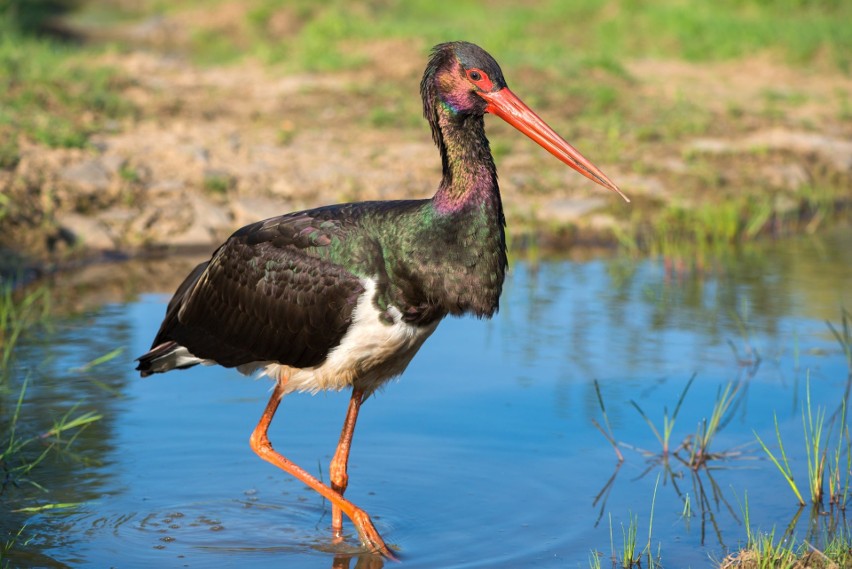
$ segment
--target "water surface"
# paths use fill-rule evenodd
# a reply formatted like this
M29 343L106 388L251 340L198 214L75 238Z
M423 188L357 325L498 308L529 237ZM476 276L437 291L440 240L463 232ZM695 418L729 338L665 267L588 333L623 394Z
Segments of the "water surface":
M812 404L835 412L848 387L847 362L824 320L840 325L841 306L852 307L852 234L843 231L820 238L802 238L732 253L702 273L672 273L662 260L601 259L582 261L513 262L498 316L490 321L451 318L442 323L403 375L363 405L352 451L348 498L371 513L381 534L400 552L404 567L587 567L591 549L610 555L610 532L620 550L622 526L637 515L640 543L646 543L649 521L653 519L652 541L666 567L707 567L746 539L741 506L747 494L752 526L783 531L797 515L796 498L754 442L756 432L775 449L773 416L777 417L794 473L806 490L806 463L801 432L801 408L809 376ZM68 313L18 349L13 385L0 396L4 415L13 407L21 380L29 381L18 429L44 433L60 415L94 410L103 416L62 452L53 454L27 477L41 486L7 484L2 495L2 537L26 524L9 559L12 566L89 567L382 567L382 560L359 554L356 535L337 545L330 539L330 508L318 495L254 455L247 442L269 395L270 383L213 366L139 379L131 360L149 348L174 285L192 265L175 259L164 262L130 263L59 276L54 286L55 311ZM270 430L271 442L285 455L324 479L346 410L348 392L287 396ZM719 389L735 381L737 398L710 450L743 453L695 472L672 459L669 472L659 464L659 444L631 400L661 428L665 408L670 413L691 376L696 378L685 398L671 439L676 446L710 414ZM626 460L619 468L613 449L592 423L603 421L593 381L598 380L613 431ZM84 364L120 346L126 349L117 357L87 370ZM14 510L40 504L77 504L34 514ZM808 511L795 524L800 538L808 532Z

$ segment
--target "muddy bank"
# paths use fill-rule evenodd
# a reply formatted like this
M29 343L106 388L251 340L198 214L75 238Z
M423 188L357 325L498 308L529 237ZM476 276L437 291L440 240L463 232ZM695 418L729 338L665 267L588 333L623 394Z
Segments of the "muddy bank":
M324 204L348 201L429 197L440 178L440 163L424 121L417 119L419 68L410 63L424 58L413 49L397 49L391 60L353 72L317 75L281 75L259 63L201 69L180 57L142 50L102 58L126 78L123 95L137 111L92 137L86 149L56 149L21 140L19 162L0 171L0 190L3 194L0 242L8 265L18 257L37 264L144 254L175 248L211 249L235 229L258 219ZM628 205L607 194L498 121L487 123L497 160L510 234L516 244L533 240L562 250L577 244L610 244L652 226L656 217L671 207L697 210L747 195L761 201L768 224L777 216L806 217L842 212L852 200L852 120L837 120L836 101L825 93L852 93L852 80L842 77L820 78L794 87L825 105L796 105L788 115L767 117L747 98L779 80L805 79L768 62L722 86L712 80L726 69L637 61L632 67L637 105L657 109L659 121L670 118L661 102L683 96L679 89L692 84L695 100L714 119L694 134L671 138L657 136L641 124L625 124L623 145L596 150L596 134L550 104L541 113L570 139L581 139L580 149L622 187L634 202ZM390 79L406 88L383 98L371 90ZM738 105L737 118L718 104ZM827 205L825 211L814 212L813 201ZM524 90L536 93L535 77Z

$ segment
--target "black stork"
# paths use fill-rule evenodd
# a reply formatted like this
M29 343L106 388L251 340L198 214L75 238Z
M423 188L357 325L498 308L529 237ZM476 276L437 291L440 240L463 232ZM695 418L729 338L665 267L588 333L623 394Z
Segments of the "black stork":
M379 386L402 373L422 345L446 315L491 317L497 310L507 264L503 211L495 167L484 129L484 113L496 114L578 172L625 198L616 185L553 130L509 90L498 63L480 47L464 41L440 44L433 49L421 85L424 114L442 158L443 178L433 198L422 200L378 201L333 205L267 219L241 228L190 273L173 296L151 349L138 359L141 376L204 364L218 364L248 374L260 370L275 381L274 391L249 441L256 454L302 481L332 503L332 530L337 537L342 533L342 512L352 520L365 547L389 557L394 557L364 510L345 499L348 457L360 406ZM266 433L283 396L290 392L353 389L340 438L329 469L330 485L325 484L274 450Z

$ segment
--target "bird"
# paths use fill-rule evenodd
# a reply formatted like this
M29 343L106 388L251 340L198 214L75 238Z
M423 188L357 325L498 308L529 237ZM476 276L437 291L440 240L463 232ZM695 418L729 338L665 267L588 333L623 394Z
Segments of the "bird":
M420 86L424 114L441 157L442 177L433 198L346 203L289 213L253 223L234 232L208 259L193 269L174 293L150 350L137 359L141 377L202 364L236 368L240 373L266 375L274 381L271 396L249 440L255 454L297 478L332 504L331 530L336 539L342 539L343 514L352 521L364 548L392 559L396 558L365 511L346 499L349 454L360 406L389 380L400 375L444 317L469 315L488 319L496 313L508 265L504 214L495 165L483 125L486 113L499 116L571 168L630 202L609 178L553 130L509 89L500 67L493 57L474 43L455 41L433 47ZM326 484L273 449L267 431L283 397L289 393L352 389L345 420L329 470L330 484Z

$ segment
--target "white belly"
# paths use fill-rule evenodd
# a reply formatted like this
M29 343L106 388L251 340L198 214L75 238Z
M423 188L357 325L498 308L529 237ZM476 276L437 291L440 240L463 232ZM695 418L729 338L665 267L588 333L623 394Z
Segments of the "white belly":
M338 390L354 385L369 393L386 381L401 374L424 342L437 328L439 320L423 328L403 322L400 311L394 307L388 308L394 322L390 325L380 319L382 312L377 309L374 302L376 283L371 279L362 279L366 291L361 296L353 313L353 322L337 347L333 349L321 365L310 368L294 368L276 363L267 363L262 374L286 382L285 393L296 391L316 392L329 389ZM240 370L245 372L260 367L256 364Z

